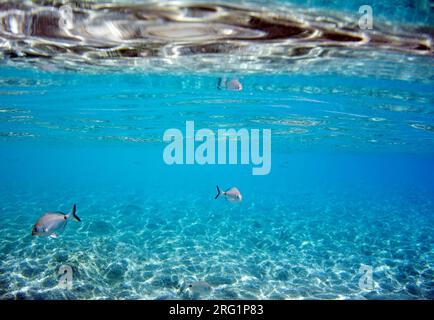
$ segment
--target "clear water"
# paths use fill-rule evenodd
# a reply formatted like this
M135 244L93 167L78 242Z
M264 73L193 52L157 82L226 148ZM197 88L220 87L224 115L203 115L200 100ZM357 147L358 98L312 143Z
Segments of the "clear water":
M132 40L118 40L138 52L155 52L155 57L97 57L83 52L102 52L85 39L86 51L65 51L58 49L66 45L60 37L25 35L28 41L18 41L2 29L0 81L0 299L434 299L434 105L432 49L418 51L412 40L430 44L431 8L429 1L403 2L394 7L382 1L376 5L380 18L381 36L388 37L385 26L393 22L397 37L386 46L351 46L347 42L326 44L319 39L312 46L319 51L301 56L288 54L288 49L306 45L298 40L235 40L207 39L205 43L240 42L247 50L236 60L232 51L206 53L194 51L174 57L167 48L201 47L205 39L168 39L164 47L141 47ZM196 128L272 129L272 169L268 176L252 176L250 165L166 165L163 160L163 132L171 127L185 131L185 121L194 120ZM268 2L240 3L254 12L259 5L266 11L279 6L284 13L289 5L308 17L350 17L358 7L358 1ZM45 211L69 211L75 202L82 223L71 221L57 239L31 236L32 226ZM214 197L216 184L225 189L237 185L244 199L238 205ZM70 290L58 287L58 269L64 264L73 268L73 286ZM217 90L218 79L222 76L237 77L243 85L243 91ZM206 281L212 288L210 295L195 297L186 287L196 281ZM373 286L369 288L359 286L362 265L373 268ZM187 27L188 31L204 29L196 25ZM270 47L272 60L263 49ZM242 30L243 36L251 36L251 31ZM413 30L426 30L411 37ZM50 57L38 56L49 51ZM44 46L50 41L57 46Z

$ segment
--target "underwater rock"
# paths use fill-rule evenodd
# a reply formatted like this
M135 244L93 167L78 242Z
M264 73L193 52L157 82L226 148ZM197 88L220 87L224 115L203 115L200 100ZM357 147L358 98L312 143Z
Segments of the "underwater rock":
M421 277L425 279L423 280L430 281L434 281L434 270L432 269L427 269L421 272Z
M396 286L394 282L390 279L384 279L386 280L382 280L379 284L380 288L385 291L390 292L394 291L396 288Z
M301 267L292 267L291 270L293 273L297 275L297 277L306 277L308 274L307 270L305 268Z
M382 263L392 268L396 267L398 263L397 260L386 258L387 259L383 259Z
M18 300L27 300L29 299L29 295L28 297L27 293L23 292L18 292L17 294L16 292L15 299Z
M253 227L257 229L263 228L262 227L261 223L256 220L254 220L252 224Z
M406 291L412 295L416 296L420 296L421 295L421 291L419 287L414 284L407 284L405 288Z
M57 252L54 257L55 261L58 262L66 262L68 259L68 253L66 252Z
M434 300L434 288L433 288L429 290L425 293L424 298L425 296L425 298L430 300Z
M275 279L281 281L288 281L290 277L289 271L285 269L281 269L278 271L277 272L275 276Z
M49 293L45 292L42 292L38 290L29 290L28 293L29 298L33 300L48 300L51 298Z
M108 268L106 273L105 274L106 278L111 282L117 282L122 281L126 272L128 267L128 263L124 262L120 263L116 263L112 263Z
M1 292L0 293L0 299L3 300L15 300L15 296L14 295L10 293L4 294Z
M35 277L36 276L40 273L38 269L30 266L25 265L27 266L22 267L21 272L21 273L24 277L31 278Z
M398 271L406 275L407 276L418 276L419 274L419 273L415 268L413 265L409 264L405 264L405 265L398 266Z
M49 277L45 279L42 282L42 287L47 288L52 288L57 286L58 284L58 282L55 277Z
M247 272L252 276L260 280L264 279L264 278L266 275L267 274L265 269L259 266L255 265L253 266L248 266L246 269Z

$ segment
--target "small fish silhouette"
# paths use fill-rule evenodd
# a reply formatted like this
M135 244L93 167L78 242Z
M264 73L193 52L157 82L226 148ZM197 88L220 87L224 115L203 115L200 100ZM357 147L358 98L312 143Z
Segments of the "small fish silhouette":
M227 190L228 191L221 192L220 188L217 185L217 192L218 192L214 199L217 199L222 193L226 198L227 200L234 203L237 202L241 202L242 200L242 196L239 190L235 187L233 187Z
M194 296L199 297L203 297L210 294L212 290L212 288L210 284L205 281L197 281L190 283L188 286L188 288Z
M229 80L224 77L219 79L218 88L218 89L223 90L235 91L239 91L243 90L243 87L240 81L237 79L236 78Z

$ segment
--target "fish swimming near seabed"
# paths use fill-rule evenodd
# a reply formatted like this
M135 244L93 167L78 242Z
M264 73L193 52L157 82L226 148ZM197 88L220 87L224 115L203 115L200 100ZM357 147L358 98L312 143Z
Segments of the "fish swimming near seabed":
M204 297L208 295L212 292L212 288L210 284L205 281L197 281L190 283L188 286L188 288L193 296L199 298L200 298Z
M71 213L67 214L60 212L48 212L41 216L38 220L33 227L32 232L32 236L48 236L53 238L57 238L57 232L64 229L69 219L74 218L80 222L81 220L76 214L76 206L74 203Z
M217 185L217 194L215 197L216 200L220 195L221 194L226 197L227 200L234 203L237 202L241 202L242 200L242 196L239 190L235 187L233 187L227 190L228 191L221 192L220 188Z

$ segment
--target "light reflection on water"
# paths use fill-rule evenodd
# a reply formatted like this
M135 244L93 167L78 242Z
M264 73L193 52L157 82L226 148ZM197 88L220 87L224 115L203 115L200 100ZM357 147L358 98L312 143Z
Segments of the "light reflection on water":
M71 69L89 72L97 66L104 66L106 70L126 70L167 71L224 72L285 72L310 73L339 71L346 74L362 74L406 79L419 77L417 70L420 65L432 62L432 27L420 25L397 25L383 19L375 20L375 28L371 30L361 30L358 25L358 12L351 15L346 12L316 10L278 3L271 3L266 7L255 2L232 5L227 2L211 3L172 2L156 3L102 3L80 2L69 6L71 14L67 16L60 4L43 4L6 1L1 3L0 34L1 44L0 53L9 65L35 64L48 71ZM399 72L393 67L397 62L409 65ZM70 24L61 23L67 18L71 20Z

